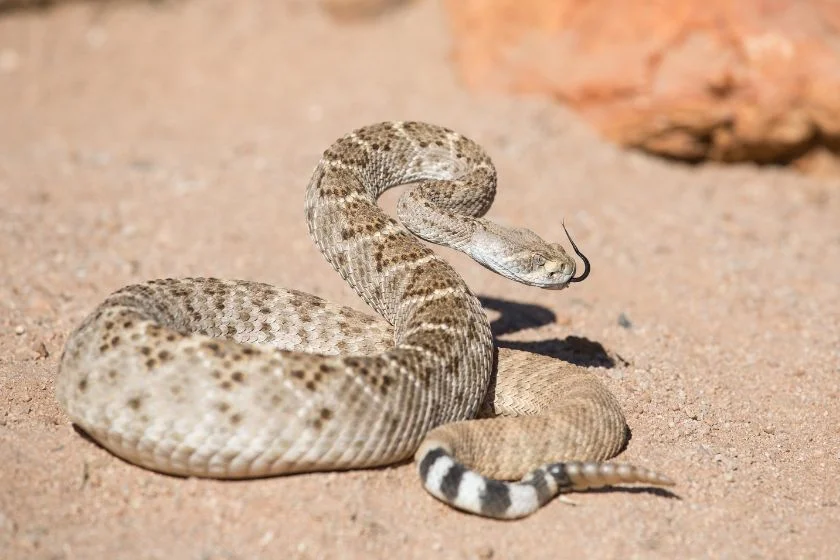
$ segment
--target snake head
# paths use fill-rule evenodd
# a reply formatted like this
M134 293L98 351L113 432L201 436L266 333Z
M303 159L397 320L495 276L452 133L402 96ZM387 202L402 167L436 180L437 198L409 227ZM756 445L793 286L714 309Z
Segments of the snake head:
M569 255L559 243L548 243L531 230L523 228L510 228L482 220L482 224L473 235L472 242L466 252L475 260L489 269L517 282L546 289L558 290L567 287L569 283L582 280L588 275L590 267L587 259L580 253L572 241L576 252L585 262L585 272L575 279L576 264L573 257Z

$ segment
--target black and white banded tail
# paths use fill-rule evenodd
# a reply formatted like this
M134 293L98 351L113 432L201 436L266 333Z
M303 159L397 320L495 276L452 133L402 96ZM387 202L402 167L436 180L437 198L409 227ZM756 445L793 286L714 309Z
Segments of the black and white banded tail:
M516 519L528 516L562 492L579 491L621 484L639 483L660 486L671 486L675 483L668 477L647 469L626 464L571 461L548 464L530 472L519 481L515 482L490 479L460 464L443 445L435 442L428 442L421 447L416 456L420 476L424 486L429 493L445 503L458 509L485 517L500 519Z

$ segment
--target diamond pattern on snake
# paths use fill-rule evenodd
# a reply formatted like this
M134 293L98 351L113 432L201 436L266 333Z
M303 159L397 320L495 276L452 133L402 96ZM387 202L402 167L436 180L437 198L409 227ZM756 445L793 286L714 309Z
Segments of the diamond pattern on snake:
M545 289L563 289L587 276L590 263L583 257L586 271L577 277L575 260L559 244L547 242L529 229L505 227L484 218L496 194L496 173L489 156L478 144L447 128L418 122L386 122L363 127L339 139L323 153L305 193L305 215L311 237L331 265L378 315L372 316L304 293L249 281L206 278L161 279L122 288L108 297L69 335L60 363L55 395L70 419L104 448L139 467L176 475L236 479L303 472L377 467L415 458L422 485L432 496L460 510L491 518L512 519L529 515L560 493L623 483L671 485L669 478L645 468L606 462L624 446L628 431L617 401L595 377L580 367L520 351L500 349L494 372L494 343L487 318L477 299L456 271L418 238L464 252L480 264L513 281ZM398 202L396 219L381 211L376 200L386 189L411 183Z

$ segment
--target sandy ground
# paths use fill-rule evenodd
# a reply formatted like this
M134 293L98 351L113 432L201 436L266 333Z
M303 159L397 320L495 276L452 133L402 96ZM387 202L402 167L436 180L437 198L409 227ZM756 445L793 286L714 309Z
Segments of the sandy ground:
M448 64L449 35L441 9L429 0L374 23L340 27L324 18L309 2L214 1L96 8L78 4L41 13L5 15L0 22L0 558L555 558L583 556L610 558L825 558L840 551L840 186L770 169L678 166L608 146L571 113L546 101L465 93ZM482 142L492 152L500 173L500 192L491 216L561 240L563 216L595 267L590 279L560 294L515 286L458 255L452 260L478 294L507 301L495 327L507 344L540 341L559 348L582 336L601 345L615 364L591 369L620 397L634 435L623 459L658 468L678 480L674 498L641 489L574 495L577 506L555 502L525 521L496 523L452 511L425 494L411 465L369 471L304 475L246 482L224 482L166 477L126 464L76 434L52 397L57 360L68 332L104 295L126 283L161 276L202 275L249 278L304 290L364 309L363 305L330 268L308 238L302 215L304 187L318 157L333 139L355 127L385 119L420 119L448 125Z

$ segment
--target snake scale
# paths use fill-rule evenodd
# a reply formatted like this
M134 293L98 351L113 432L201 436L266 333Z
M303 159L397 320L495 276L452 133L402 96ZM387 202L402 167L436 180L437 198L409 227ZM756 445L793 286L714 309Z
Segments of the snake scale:
M603 462L619 452L627 439L626 423L616 400L591 374L576 366L519 351L500 349L494 372L494 344L487 319L477 299L451 266L416 238L460 250L484 266L520 283L559 290L575 280L575 262L559 244L546 242L530 230L500 226L484 218L495 196L497 172L481 146L447 128L418 122L384 122L347 133L324 152L306 191L305 212L310 234L326 259L382 319L299 292L248 281L205 278L161 279L122 288L108 297L68 336L60 363L55 395L71 420L107 450L138 466L175 475L237 479L301 472L376 467L414 458L426 491L453 507L487 517L510 519L528 516L559 493L622 483L673 484L668 478L647 469ZM376 199L390 187L412 184L399 198L396 220L379 209Z

